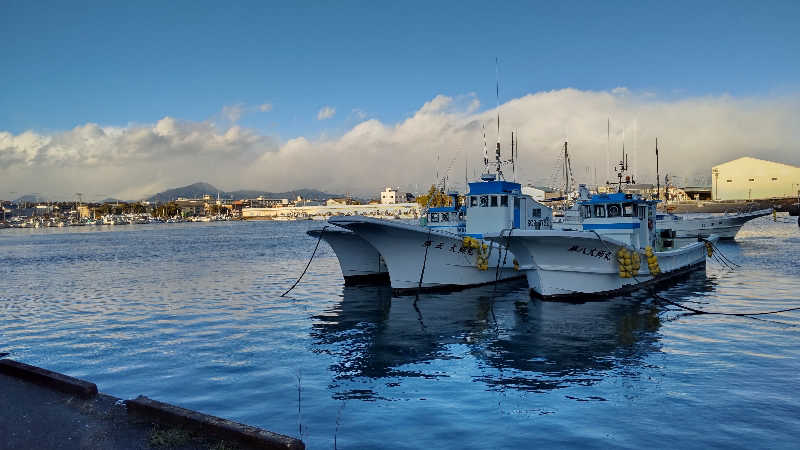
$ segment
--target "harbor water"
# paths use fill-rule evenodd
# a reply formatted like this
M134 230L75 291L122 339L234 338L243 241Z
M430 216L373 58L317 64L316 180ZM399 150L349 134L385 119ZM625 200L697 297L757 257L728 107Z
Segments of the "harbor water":
M304 439L309 448L410 448L475 449L508 447L663 448L795 448L800 425L800 311L753 318L691 314L656 302L646 291L601 302L574 303L543 302L530 299L524 281L455 292L393 298L388 287L345 287L333 252L324 243L299 286L286 297L279 297L304 269L316 241L304 233L322 222L231 222L0 230L0 352L9 352L11 358L95 382L102 392L128 399L138 394ZM660 291L662 296L698 309L733 312L775 310L800 306L800 230L795 222L764 217L746 224L734 242L720 242L719 249L739 266L734 272L710 260L705 270Z

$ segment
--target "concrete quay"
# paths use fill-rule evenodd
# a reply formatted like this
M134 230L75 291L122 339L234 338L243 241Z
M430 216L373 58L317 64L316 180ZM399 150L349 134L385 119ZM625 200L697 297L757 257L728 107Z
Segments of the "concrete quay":
M0 359L0 449L118 449L122 450L151 449L195 450L252 449L305 449L304 443L297 439L157 401L141 396L131 400L124 400L97 392L97 387L93 383L8 359Z
M423 207L416 203L400 203L398 204L341 205L331 206L299 206L264 208L246 208L242 210L242 218L246 220L283 220L313 219L324 220L332 216L343 215L362 215L381 218L419 218Z

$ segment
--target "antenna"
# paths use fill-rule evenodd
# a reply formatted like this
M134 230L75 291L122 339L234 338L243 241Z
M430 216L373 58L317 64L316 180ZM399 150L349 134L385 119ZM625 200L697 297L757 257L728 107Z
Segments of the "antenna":
M500 137L500 114L499 91L499 61L496 56L496 97L497 129L497 147L499 153Z

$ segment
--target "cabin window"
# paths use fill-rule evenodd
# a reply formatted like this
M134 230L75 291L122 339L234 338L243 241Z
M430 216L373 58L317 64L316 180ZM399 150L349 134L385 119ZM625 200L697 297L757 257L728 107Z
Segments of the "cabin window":
M645 219L646 215L646 207L642 206L640 207L639 208L639 219Z
M430 213L430 222L434 223L439 222L439 213Z
M608 212L608 217L619 217L621 212L620 210L620 206L617 204L611 204L607 206Z
M470 206L473 207L477 207L478 205L478 197L476 196L471 196L470 199Z
M532 211L532 217L539 218L541 217L541 209L539 208L534 208Z
M632 203L624 203L623 206L623 216L626 217L633 217L634 215L634 207Z
M586 218L591 218L591 206L586 205L581 207L581 218L587 219Z
M508 207L508 196L506 195L502 195L500 198L500 206L503 207Z
M605 210L605 205L595 205L594 208L594 212L593 217L599 218L603 218L606 217Z
M480 197L480 207L488 207L488 196L486 195L484 195Z
M778 181L778 178L777 177L773 177L772 176L771 181Z
M449 213L445 212L443 212L440 214L441 218L441 222L449 222Z
M756 180L753 178L751 178L747 181L753 182Z
M728 179L727 178L726 182L730 183L734 181L732 179Z
M519 209L520 207L520 198L518 197L514 197L514 207L515 209Z
M491 195L491 207L497 207L498 205L498 197L493 195L492 197Z

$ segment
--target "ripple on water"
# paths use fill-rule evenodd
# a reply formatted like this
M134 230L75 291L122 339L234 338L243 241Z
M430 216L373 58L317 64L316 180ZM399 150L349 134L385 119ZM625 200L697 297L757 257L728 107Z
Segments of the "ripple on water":
M570 304L530 301L524 282L459 292L395 298L383 287L343 287L335 255L323 244L306 277L288 297L279 297L303 269L316 241L304 232L317 224L260 222L119 227L115 230L5 230L0 235L0 273L5 287L0 294L0 348L18 359L95 381L101 390L127 399L140 394L295 436L301 432L310 448L332 447L335 434L340 448L434 448L553 447L663 447L665 441L684 448L765 446L791 448L800 422L800 405L794 391L800 356L797 334L800 313L792 312L769 317L782 323L723 316L699 316L656 304L646 293L594 303ZM719 242L719 251L741 266L735 272L710 261L706 276L695 275L663 291L662 295L709 311L751 311L796 306L800 289L800 233L795 225L760 219L745 225L736 242Z

